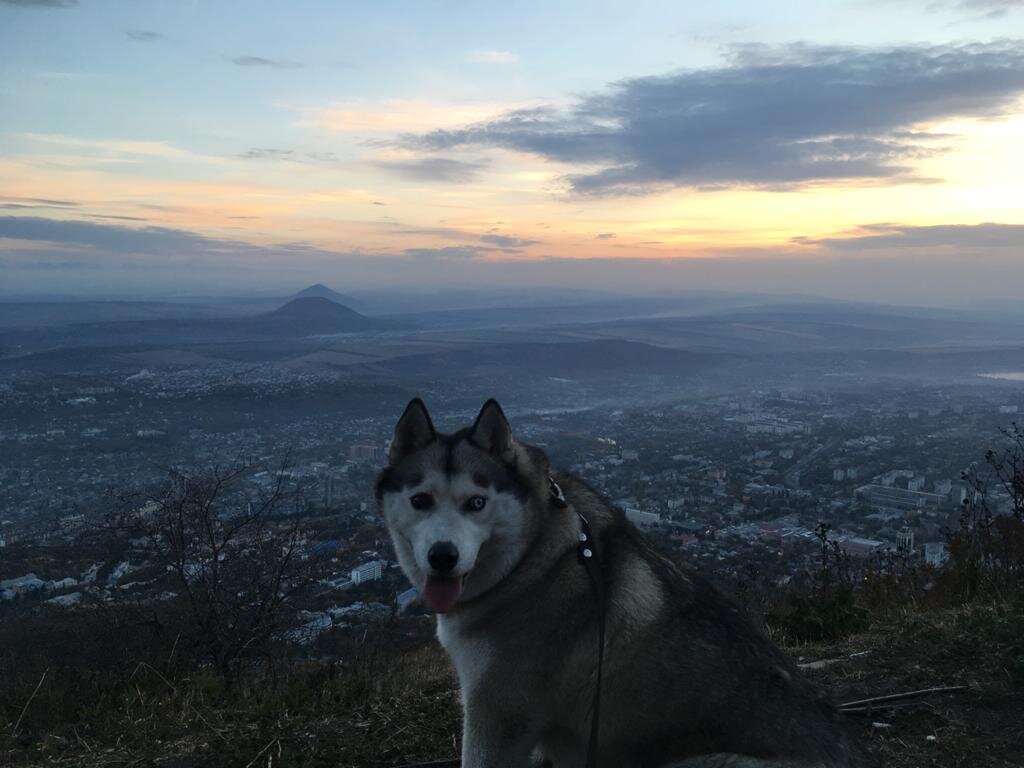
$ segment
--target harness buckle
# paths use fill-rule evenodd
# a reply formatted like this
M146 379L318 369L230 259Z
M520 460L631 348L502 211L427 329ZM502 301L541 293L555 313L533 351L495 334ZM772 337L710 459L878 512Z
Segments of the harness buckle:
M568 503L562 490L559 484L555 481L553 477L549 475L549 487L551 500L554 505L555 506L563 509L568 507Z

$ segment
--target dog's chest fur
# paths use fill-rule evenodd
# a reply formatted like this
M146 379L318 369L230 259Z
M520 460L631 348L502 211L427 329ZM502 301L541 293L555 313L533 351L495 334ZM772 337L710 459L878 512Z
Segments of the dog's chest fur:
M439 617L437 624L437 638L450 657L458 675L463 701L480 685L496 651L481 637L468 636L460 631L458 619L454 617Z

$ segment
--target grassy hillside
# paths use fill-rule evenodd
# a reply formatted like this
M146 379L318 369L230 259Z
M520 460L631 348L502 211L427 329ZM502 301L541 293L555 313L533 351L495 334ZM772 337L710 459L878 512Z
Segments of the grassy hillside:
M25 709L16 737L12 726L26 702L5 708L0 733L0 763L21 766L172 766L176 768L219 766L246 768L281 766L395 766L450 759L457 755L461 723L456 683L446 658L431 637L431 619L420 619L349 633L332 659L297 663L272 676L254 675L231 693L214 677L201 671L173 680L148 662L129 666L105 694L77 701L78 717L48 727L46 687L63 685L48 674L41 693ZM1024 608L986 605L924 612L906 612L839 642L787 647L788 651L841 702L931 687L966 686L961 690L910 699L849 716L853 729L885 766L1004 768L1019 766L1024 749Z

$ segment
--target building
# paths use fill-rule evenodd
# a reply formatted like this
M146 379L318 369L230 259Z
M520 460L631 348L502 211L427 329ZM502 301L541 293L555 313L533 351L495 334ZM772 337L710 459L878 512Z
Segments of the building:
M886 548L885 542L861 537L847 536L839 536L835 540L840 549L852 557L867 557Z
M928 508L937 508L946 500L943 495L917 490L912 490L879 484L869 484L856 489L856 495L874 506L906 510L920 510Z
M69 535L78 533L84 529L85 525L85 516L81 513L61 517L58 522L62 532Z
M0 581L0 590L6 590L17 596L31 592L42 590L45 586L46 582L39 578L34 573L30 573L24 576Z
M358 444L349 447L349 458L354 461L381 462L384 458L384 451L382 447L376 445L364 444Z
M362 583L381 579L382 575L382 561L378 560L374 560L360 565L351 571L350 577L353 585L358 585Z
M624 511L628 520L637 526L644 527L657 524L661 522L661 516L656 513L642 511L628 506Z
M341 499L345 486L343 478L331 473L324 473L318 479L318 483L320 494L320 500L323 506L327 507L331 507L337 504Z
M396 600L395 600L397 608L399 614L403 613L418 599L419 595L418 590L414 588L410 588L396 595Z
M71 589L79 585L77 580L71 577L67 577L63 579L46 582L44 586L45 591L50 592L56 592Z
M935 567L941 567L949 557L944 542L928 542L923 545L925 562Z
M896 540L896 547L898 553L905 554L909 554L913 552L914 548L914 532L905 526L897 535Z
M791 422L766 418L754 421L746 426L746 431L751 434L769 434L779 436L783 436L801 434L810 434L810 428L806 425L800 422Z

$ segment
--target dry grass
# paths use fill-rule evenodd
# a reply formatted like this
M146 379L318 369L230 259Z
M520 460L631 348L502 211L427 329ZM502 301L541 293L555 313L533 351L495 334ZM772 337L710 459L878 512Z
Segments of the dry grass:
M218 688L218 680L197 674L175 683L142 668L131 677L134 686L101 712L83 713L82 721L41 733L10 733L10 724L0 725L0 764L16 766L72 766L88 768L127 766L272 768L276 765L382 768L452 758L458 751L461 716L455 680L446 658L436 644L422 633L399 650L366 654L347 665L307 662L272 680L255 676L241 690L228 694ZM788 649L803 662L826 661L807 673L830 688L839 702L940 685L965 685L967 690L930 696L850 717L855 728L885 767L1019 768L1024 750L1024 610L989 606L903 615L843 641Z
M933 695L850 716L871 750L884 766L915 768L1020 768L1024 751L1024 731L1021 727L1024 708L1024 612L1010 607L979 606L921 613L909 613L873 630L833 644L820 644L790 651L806 660L827 660L831 662L807 673L830 688L839 702L939 686L965 686L964 690Z

